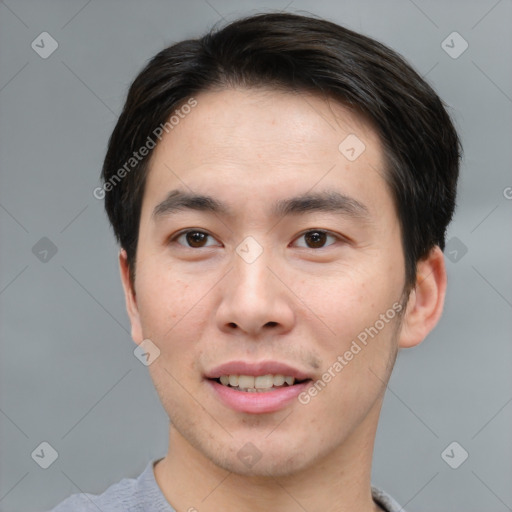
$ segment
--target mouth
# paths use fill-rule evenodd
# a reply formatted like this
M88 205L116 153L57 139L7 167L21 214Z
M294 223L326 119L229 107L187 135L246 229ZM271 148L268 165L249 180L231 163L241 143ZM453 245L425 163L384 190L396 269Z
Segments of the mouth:
M218 400L225 406L238 412L257 414L275 412L291 404L296 397L313 381L311 376L289 365L273 361L254 363L239 361L233 361L219 366L208 373L205 377L213 393L214 398Z
M252 393L259 393L274 392L280 389L304 383L312 379L297 379L292 376L287 376L280 374L269 374L257 376L249 375L242 375L232 374L230 375L222 375L218 378L212 380L223 386L225 386L237 391Z

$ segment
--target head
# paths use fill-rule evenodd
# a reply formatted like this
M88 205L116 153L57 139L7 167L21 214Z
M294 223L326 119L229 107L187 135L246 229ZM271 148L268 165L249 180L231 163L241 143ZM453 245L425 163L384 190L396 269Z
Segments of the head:
M120 266L135 343L150 339L161 352L150 368L151 375L174 429L196 451L225 469L245 474L287 474L304 469L357 434L374 432L382 395L399 347L411 347L422 341L441 316L446 283L443 255L446 229L454 210L460 151L458 136L438 95L399 55L375 41L327 21L288 14L264 14L240 20L195 40L186 40L163 50L152 59L133 82L122 113L110 139L103 169L105 207L121 247ZM273 363L284 363L304 383L297 398L276 409L248 405L234 410L218 393L219 372L244 372L218 366L235 361L249 364L245 373L285 373ZM251 442L263 455L257 466L244 465L238 451Z

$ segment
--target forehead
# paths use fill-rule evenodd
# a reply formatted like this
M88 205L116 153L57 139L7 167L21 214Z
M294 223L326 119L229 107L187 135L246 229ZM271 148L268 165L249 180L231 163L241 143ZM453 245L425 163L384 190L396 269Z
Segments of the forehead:
M254 197L267 188L275 195L289 193L302 194L315 187L326 189L331 188L368 202L391 201L384 177L384 157L379 137L366 120L337 102L312 95L266 89L225 89L200 93L195 98L198 104L179 120L156 147L152 155L145 195L155 196L155 201L160 200L173 188L191 188L196 192L221 195L227 200ZM258 199L265 201L271 197L263 192Z

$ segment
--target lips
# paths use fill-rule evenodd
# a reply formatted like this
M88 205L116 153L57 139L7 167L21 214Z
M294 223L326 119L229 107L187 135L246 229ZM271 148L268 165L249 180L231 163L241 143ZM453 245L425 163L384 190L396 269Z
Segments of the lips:
M205 374L205 377L209 379L218 379L224 375L245 375L257 377L267 375L280 375L293 377L297 381L309 380L313 376L301 370L285 363L274 361L249 362L245 361L231 361L220 365L212 369Z
M289 405L309 384L312 377L305 372L288 364L272 361L257 362L233 361L218 366L209 371L205 376L215 397L219 399L222 403L235 411L254 414L269 413L277 411Z

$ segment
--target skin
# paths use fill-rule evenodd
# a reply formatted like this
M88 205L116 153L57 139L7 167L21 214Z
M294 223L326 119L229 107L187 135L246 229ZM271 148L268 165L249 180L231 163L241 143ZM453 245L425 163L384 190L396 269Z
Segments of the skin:
M166 498L176 510L225 511L380 511L371 498L370 476L373 445L384 393L398 349L415 346L425 338L441 316L446 285L443 254L437 246L418 266L418 280L408 299L404 301L405 269L398 217L383 176L384 160L380 139L367 121L336 103L311 95L260 89L233 89L198 93L196 107L159 143L152 156L141 212L135 283L131 283L125 251L120 252L120 269L135 344L149 338L162 351L148 369L170 421L169 452L154 468L156 480ZM240 413L227 407L216 398L203 374L215 366L230 360L280 360L309 373L317 380L350 346L355 338L400 300L405 305L401 319L394 317L306 406L296 400L278 412L261 414ZM275 200L331 189L352 197L367 207L368 217L363 220L327 211L276 218L269 214ZM209 195L227 204L234 216L189 210L156 218L152 211L174 189ZM366 149L355 161L349 161L337 148L351 132L364 142ZM249 265L234 249L249 235L263 248L263 253ZM187 248L187 239L172 237L185 228L208 232L207 247ZM305 230L326 230L341 238L326 237L324 247L308 248ZM249 441L263 456L249 468L236 454Z

